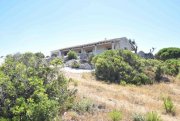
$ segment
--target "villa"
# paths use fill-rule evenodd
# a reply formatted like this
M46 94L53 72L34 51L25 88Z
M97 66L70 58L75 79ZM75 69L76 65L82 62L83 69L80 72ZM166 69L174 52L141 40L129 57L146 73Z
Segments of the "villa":
M55 56L64 58L70 50L72 50L76 52L77 52L77 53L80 57L80 59L82 55L88 55L86 56L92 55L96 55L101 53L107 50L111 50L126 49L132 51L133 51L133 46L130 41L130 40L125 37L121 37L123 38L118 38L106 40L92 43L80 45L71 47L65 48L60 49L51 51L51 57Z

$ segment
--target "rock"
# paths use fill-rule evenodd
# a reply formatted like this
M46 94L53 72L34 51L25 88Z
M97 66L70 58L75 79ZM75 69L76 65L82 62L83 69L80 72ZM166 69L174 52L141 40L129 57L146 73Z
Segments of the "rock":
M107 107L103 104L99 104L98 107L98 109L105 109Z
M91 65L87 63L80 64L80 67L78 68L82 69L91 70L92 69Z
M79 61L74 59L66 61L65 66L68 67L73 67L71 66L75 63L79 63Z

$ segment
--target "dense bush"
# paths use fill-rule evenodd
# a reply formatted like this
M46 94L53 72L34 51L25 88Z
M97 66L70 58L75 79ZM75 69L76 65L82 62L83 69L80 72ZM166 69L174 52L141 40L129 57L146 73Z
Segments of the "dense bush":
M180 71L180 59L168 59L170 60L163 61L159 61L160 63L155 65L154 67L155 75L155 80L158 81L162 79L164 75L174 76L174 77L178 75Z
M164 67L165 74L172 75L170 76L174 76L178 75L179 71L180 73L180 59L168 59L170 60L166 60L164 63L165 69Z
M171 59L175 59L180 58L180 48L171 47L169 48L164 48L160 50L159 51L156 55L156 58L159 59L164 60Z
M90 65L94 56L94 54L93 54L89 56L88 58L88 62Z
M0 68L0 119L6 120L17 121L49 121L53 119L58 113L61 113L68 108L69 104L73 101L74 93L73 91L68 90L67 86L67 81L63 75L53 69L49 67L48 63L43 59L38 57L32 53L26 53L24 54L8 55L5 60L5 62Z
M155 59L144 59L139 57L135 54L127 50L110 50L94 57L92 61L92 62L95 66L95 73L97 78L100 79L121 84L125 82L128 84L128 83L140 85L143 84L151 84L155 82L159 82L164 78L162 77L172 76L176 76L179 74L180 70L180 59L171 59L164 61L159 60Z
M156 68L155 75L155 79L156 81L160 81L162 78L163 73L164 75L164 71L161 66L159 66Z
M39 52L38 52L34 54L36 55L35 56L39 58L45 58L45 55L43 53Z
M69 51L67 54L68 60L77 59L77 53L74 51Z
M143 73L142 63L139 57L131 52L127 50L109 50L100 55L94 57L92 61L95 65L95 73L97 78L110 81L112 82L121 83L121 81L125 81L126 83L139 84L147 84L152 83L150 79Z

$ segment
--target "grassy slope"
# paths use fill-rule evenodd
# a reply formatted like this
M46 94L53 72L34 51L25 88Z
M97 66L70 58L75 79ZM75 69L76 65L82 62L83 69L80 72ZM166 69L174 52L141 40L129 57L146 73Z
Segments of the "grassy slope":
M122 86L114 84L108 84L104 82L98 81L90 74L92 73L85 73L81 74L71 73L67 72L69 73L65 73L67 77L79 80L78 85L76 88L78 89L78 96L82 97L88 97L96 103L106 105L106 111L98 112L93 113L95 114L87 114L83 116L78 116L78 120L85 121L108 121L107 112L113 109L118 109L122 110L123 114L123 120L126 121L130 121L132 120L131 116L135 113L145 113L149 111L157 111L161 116L164 121L180 121L180 79L175 79L177 80L173 83L163 83L151 85L139 86L130 86L132 85ZM163 108L163 104L162 97L164 96L170 96L174 102L176 106L176 109L177 115L174 117L170 115L166 114Z

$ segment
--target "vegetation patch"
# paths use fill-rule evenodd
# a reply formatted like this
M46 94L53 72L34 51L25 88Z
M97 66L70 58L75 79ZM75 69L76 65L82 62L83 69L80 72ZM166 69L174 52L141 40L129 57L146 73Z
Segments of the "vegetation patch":
M110 112L109 111L108 115L111 121L118 121L122 120L122 112L115 110L114 110Z
M155 82L159 82L164 78L168 76L175 76L179 73L180 67L180 62L178 59L174 59L163 61L158 60L154 59L144 59L131 52L127 50L110 50L94 57L92 61L92 62L95 66L95 74L97 78L102 80L109 81L114 83L125 84L125 83L130 84L134 84L138 85L145 84L151 84Z
M68 60L77 59L77 53L74 51L69 51L67 54Z
M82 98L84 99L78 100L76 101L73 106L72 109L77 112L81 114L85 113L86 112L91 112L93 108L93 104L91 100L86 98Z
M169 113L173 115L174 117L175 113L175 107L173 103L171 98L169 97L163 99L164 103L164 108L166 111L166 113Z
M145 121L145 119L144 115L140 114L137 114L137 113L133 115L133 121Z
M149 112L146 114L146 118L145 121L162 121L161 117L159 116L157 112L151 111L153 112Z
M160 50L159 51L156 55L156 58L161 60L176 59L180 58L180 48L170 47L168 48L164 48Z
M6 57L5 62L0 68L0 119L8 121L8 120L15 121L49 121L54 119L57 115L61 114L66 110L72 106L74 98L74 94L75 92L68 89L68 82L66 78L60 73L56 69L48 67L50 64L38 54L38 56L32 53L24 53L26 54L21 54L9 55Z

